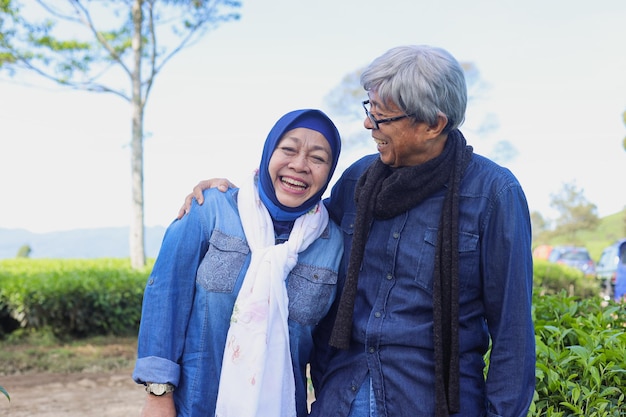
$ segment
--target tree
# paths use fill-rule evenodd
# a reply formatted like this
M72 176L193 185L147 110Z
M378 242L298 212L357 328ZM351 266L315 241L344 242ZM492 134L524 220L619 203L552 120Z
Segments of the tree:
M578 243L576 239L576 233L580 230L592 230L596 228L600 221L597 212L597 208L595 204L588 202L584 195L584 190L579 188L573 183L565 183L561 192L557 194L552 194L550 205L560 213L560 217L556 221L556 227L554 231L554 235L560 235L568 237L574 244Z
M548 220L543 217L541 213L537 211L532 211L530 215L532 235L532 241L534 245L541 242L548 237L550 229L550 225Z
M130 103L132 110L131 163L132 217L130 229L130 257L133 268L145 267L143 171L144 110L156 77L171 58L185 48L195 43L207 32L223 23L238 19L239 15L235 10L242 5L236 0L104 0L100 1L78 0L35 0L26 8L15 0L0 0L0 68L12 76L18 72L28 72L68 88L115 95Z
M16 256L18 258L29 258L30 254L32 251L31 247L29 245L25 244L20 247Z

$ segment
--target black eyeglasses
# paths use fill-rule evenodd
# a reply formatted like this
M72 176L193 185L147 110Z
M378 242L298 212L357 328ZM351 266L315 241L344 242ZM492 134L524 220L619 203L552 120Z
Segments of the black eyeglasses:
M379 124L388 123L402 119L407 117L411 117L411 115L406 114L394 117L387 118L381 119L376 120L369 110L367 106L370 105L370 100L364 100L362 103L364 109L367 116L370 120L372 124L374 129L379 129Z

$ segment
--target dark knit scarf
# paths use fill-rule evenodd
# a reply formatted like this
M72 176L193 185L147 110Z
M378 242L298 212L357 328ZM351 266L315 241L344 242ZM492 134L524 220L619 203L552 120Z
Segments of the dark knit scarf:
M466 141L460 131L456 130L449 133L442 155L417 166L394 169L384 164L378 158L363 174L356 185L355 198L357 211L345 285L341 296L336 319L330 341L331 346L346 350L350 344L354 306L358 277L370 228L374 219L389 219L409 210L447 185L439 226L434 266L433 287L434 340L437 417L443 417L459 411L459 356L458 323L459 302L458 253L459 192L462 175L472 156L472 147L466 145Z

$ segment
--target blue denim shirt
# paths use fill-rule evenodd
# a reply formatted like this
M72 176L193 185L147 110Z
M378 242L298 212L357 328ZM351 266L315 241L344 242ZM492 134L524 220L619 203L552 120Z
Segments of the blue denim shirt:
M201 207L194 201L189 214L171 224L167 230L157 259L145 289L138 341L138 357L133 374L135 382L171 383L176 386L174 397L178 416L209 417L214 416L222 360L226 337L235 300L250 262L251 254L242 228L236 203L236 190L232 189L225 193L212 189L204 191L205 201ZM327 312L335 297L338 270L343 250L343 240L339 228L330 221L329 226L318 239L299 255L298 262L289 275L286 282L289 299L289 317L290 347L296 382L296 399L298 416L305 416L307 391L305 371L313 347L312 334L314 327Z
M334 319L331 313L319 328L319 349L312 368L317 400L313 405L312 415L318 417L345 417L363 381L370 377L376 402L377 417L431 417L435 415L435 395L432 282L437 234L445 191L442 190L408 211L389 220L375 220L369 234L357 289L351 345L348 350L328 349L327 340ZM530 222L526 199L518 181L509 171L478 155L474 155L465 173L460 189L459 245L460 313L460 413L454 416L473 417L492 416L525 417L533 395L535 382L535 339L531 314L532 292L532 267ZM339 278L340 287L344 279L356 212L353 196L358 177L379 155L372 155L359 160L347 170L334 187L327 208L344 233L345 254ZM483 357L492 341L489 371L485 382Z

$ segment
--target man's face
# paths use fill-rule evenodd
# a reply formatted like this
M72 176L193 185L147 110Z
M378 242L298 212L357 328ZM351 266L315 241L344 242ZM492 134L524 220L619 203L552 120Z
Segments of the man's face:
M445 140L436 140L439 132L432 129L425 123L417 121L411 117L407 117L387 123L381 123L376 130L373 123L367 115L364 121L364 127L370 131L377 147L382 162L392 167L414 166L425 162L441 154ZM375 91L369 91L370 107L370 113L376 119L383 119L401 116L405 113L395 104L390 102L383 103Z

